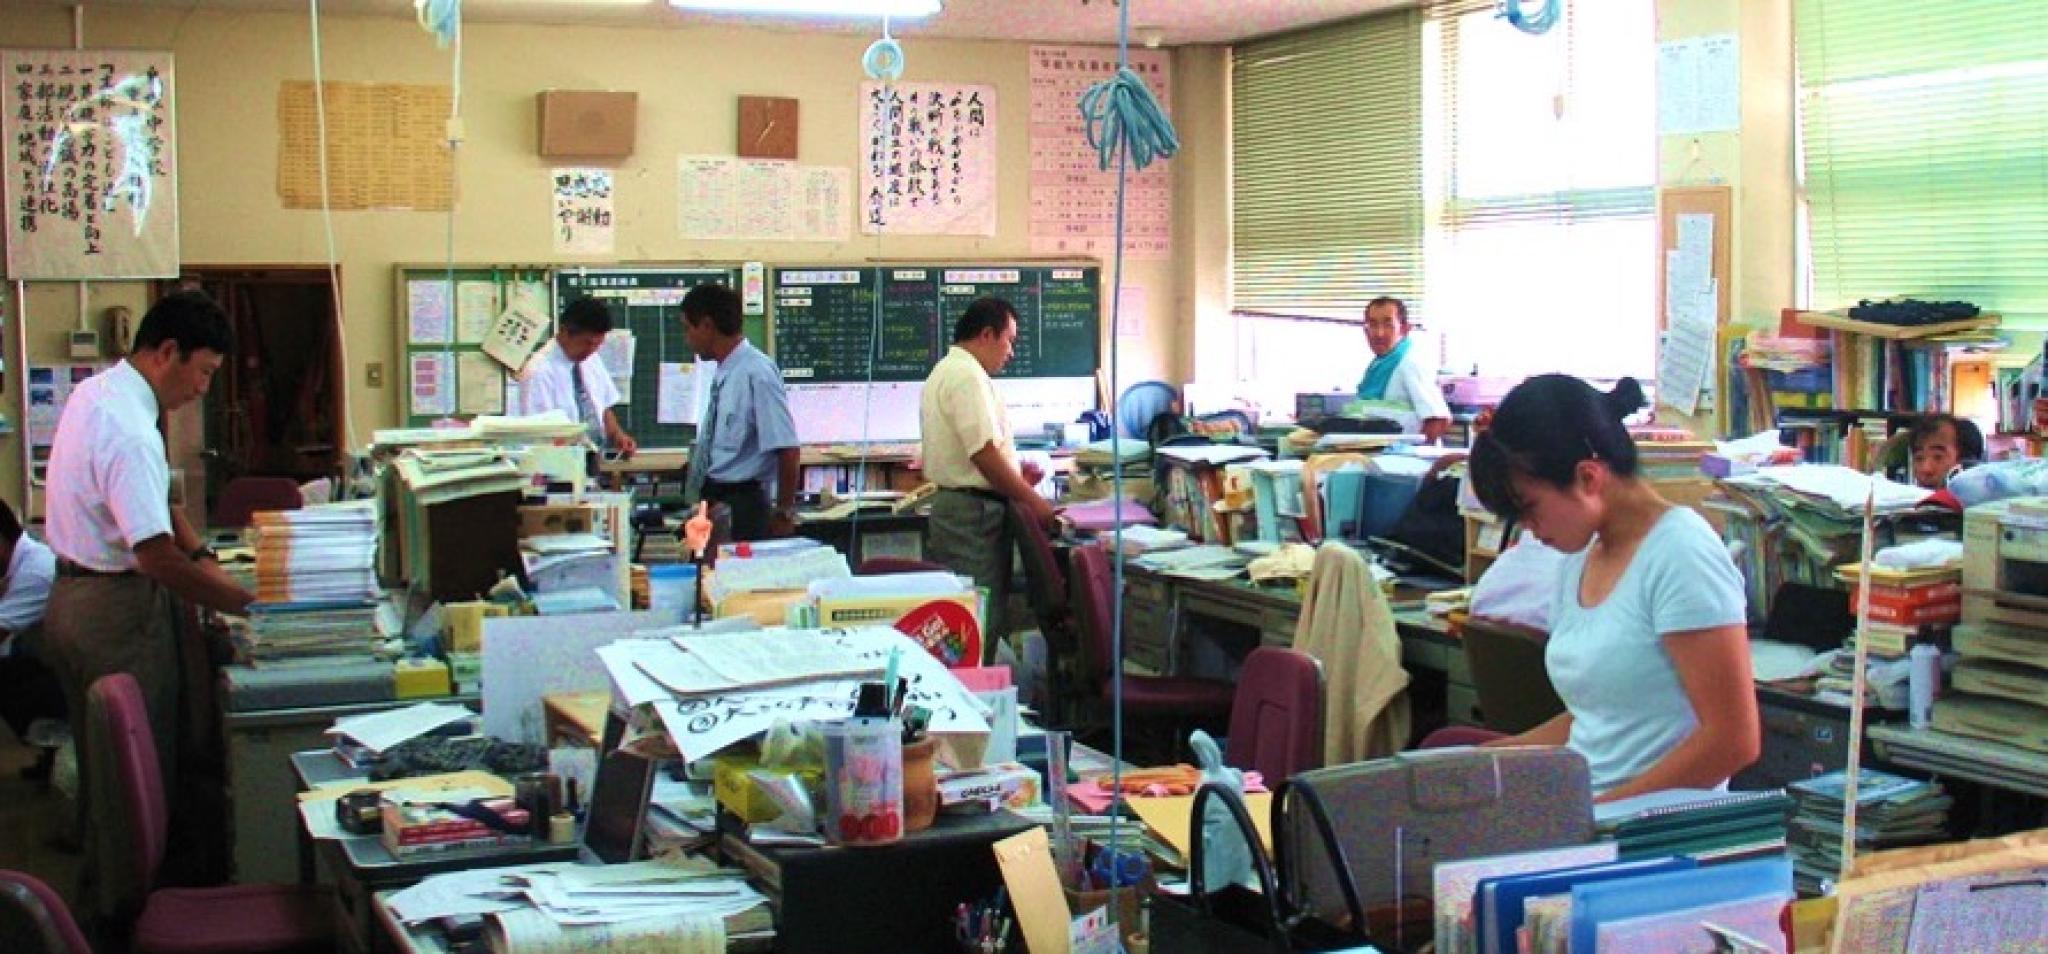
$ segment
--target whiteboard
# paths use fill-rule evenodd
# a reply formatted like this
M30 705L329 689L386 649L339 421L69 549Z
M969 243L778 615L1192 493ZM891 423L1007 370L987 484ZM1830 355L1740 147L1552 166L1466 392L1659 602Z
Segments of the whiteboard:
M113 50L0 50L0 131L5 140L6 272L14 280L60 280L176 277L179 266L172 54L166 51Z
M921 440L920 410L923 381L903 382L787 384L787 391L799 438L805 443L903 442ZM1047 423L1068 423L1096 405L1096 383L1093 377L1070 378L998 378L993 381L1004 402L1013 434L1033 438L1041 436Z

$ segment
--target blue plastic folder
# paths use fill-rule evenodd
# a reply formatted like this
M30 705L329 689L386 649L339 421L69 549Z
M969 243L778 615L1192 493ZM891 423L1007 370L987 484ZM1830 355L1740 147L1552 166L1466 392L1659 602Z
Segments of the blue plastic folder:
M1512 954L1517 950L1516 933L1525 920L1525 903L1529 898L1570 893L1579 885L1665 873L1684 873L1697 867L1697 861L1689 857L1665 857L1631 860L1484 879L1477 886L1474 932L1480 940L1482 954Z
M1763 897L1793 897L1791 860L1781 857L1628 878L1624 880L1573 885L1571 951L1594 954L1598 925L1606 921L1647 916Z

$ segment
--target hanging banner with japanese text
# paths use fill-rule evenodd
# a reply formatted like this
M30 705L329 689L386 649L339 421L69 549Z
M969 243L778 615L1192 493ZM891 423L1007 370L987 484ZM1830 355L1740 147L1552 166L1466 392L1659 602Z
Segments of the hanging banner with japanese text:
M172 70L172 53L131 50L0 50L0 132L5 138L6 272L11 280L54 280L174 277L179 269Z
M997 213L996 87L985 85L936 83L862 84L860 209L864 234L995 235Z

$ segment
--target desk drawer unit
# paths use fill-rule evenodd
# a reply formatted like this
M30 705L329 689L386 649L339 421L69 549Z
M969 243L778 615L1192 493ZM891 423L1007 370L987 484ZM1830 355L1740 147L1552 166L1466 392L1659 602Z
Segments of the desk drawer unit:
M1171 672L1173 642L1171 592L1165 583L1126 574L1123 601L1125 662L1142 668L1153 675Z
M1732 778L1730 788L1737 790L1751 790L1775 788L1846 767L1848 727L1846 711L1841 716L1825 715L1761 701L1759 712L1762 725L1762 750L1758 761Z

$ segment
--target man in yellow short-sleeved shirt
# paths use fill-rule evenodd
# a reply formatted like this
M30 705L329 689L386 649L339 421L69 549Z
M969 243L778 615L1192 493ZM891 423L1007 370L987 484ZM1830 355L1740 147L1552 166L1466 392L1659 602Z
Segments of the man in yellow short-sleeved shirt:
M972 579L990 595L986 656L1004 634L1002 623L1015 544L1010 519L1011 503L1019 504L1030 518L1049 525L1055 516L1052 506L1033 489L1043 476L1034 464L1019 465L1004 405L991 380L1012 358L1017 329L1015 308L1002 298L982 297L969 305L956 324L952 346L926 379L921 402L922 465L925 478L939 487L932 500L925 550L927 558Z

